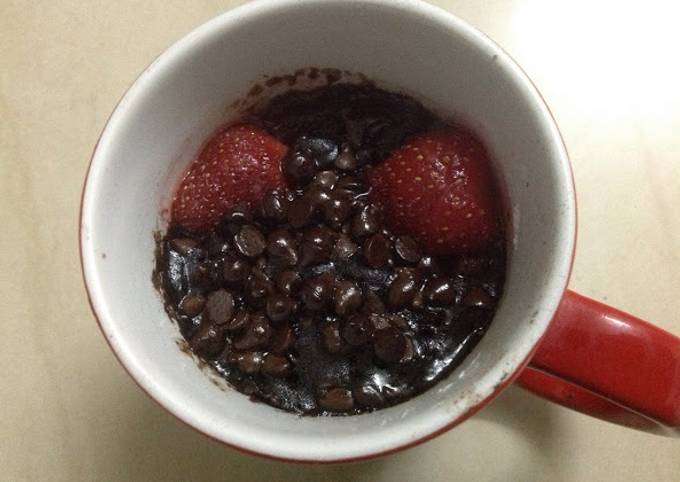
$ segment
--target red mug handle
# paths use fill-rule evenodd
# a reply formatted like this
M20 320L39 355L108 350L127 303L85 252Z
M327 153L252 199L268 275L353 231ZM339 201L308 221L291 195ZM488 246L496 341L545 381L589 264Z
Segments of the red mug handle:
M520 375L517 381L521 386L540 396L583 413L623 425L657 433L680 435L680 339L638 318L573 292L567 290L544 338L529 365Z

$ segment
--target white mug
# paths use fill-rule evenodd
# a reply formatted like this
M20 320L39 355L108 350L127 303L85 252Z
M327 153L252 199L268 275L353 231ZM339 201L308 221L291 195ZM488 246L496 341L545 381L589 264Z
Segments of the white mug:
M535 351L565 293L575 244L576 216L573 183L567 155L555 123L535 87L511 58L486 36L445 11L418 1L340 0L260 0L236 8L201 25L162 54L139 77L119 103L105 127L92 158L81 205L81 251L84 275L91 303L106 338L119 360L141 387L168 411L208 436L242 450L286 460L324 462L370 458L416 444L450 428L478 410L521 372ZM266 75L282 75L309 66L335 68L361 73L382 87L408 93L447 118L464 121L485 141L508 200L509 233L507 283L494 320L485 336L455 371L428 391L399 405L358 416L302 417L251 401L246 396L215 381L192 358L177 348L178 328L165 314L163 300L151 282L154 265L154 233L165 226L164 211L168 206L175 184L205 138L234 113L230 106Z

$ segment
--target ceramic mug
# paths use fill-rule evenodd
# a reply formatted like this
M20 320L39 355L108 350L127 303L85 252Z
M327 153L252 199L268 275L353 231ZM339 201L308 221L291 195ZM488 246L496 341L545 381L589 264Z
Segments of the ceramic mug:
M265 0L249 3L208 21L172 46L148 67L126 93L111 116L94 151L81 202L80 245L85 282L94 313L111 348L132 377L158 403L192 427L217 440L242 450L281 459L314 462L357 460L397 451L440 434L472 415L514 380L538 394L586 413L623 424L654 431L677 430L680 426L680 339L642 321L567 290L576 237L576 209L574 187L566 150L552 116L533 84L508 55L483 34L441 9L417 1L341 0ZM153 232L164 227L163 210L167 208L175 183L206 137L231 114L230 106L265 75L287 74L307 66L333 67L362 73L380 85L411 94L446 117L465 121L486 143L507 196L509 227L507 282L494 320L485 336L455 371L428 391L404 403L374 412L350 417L302 417L249 401L245 395L214 383L191 357L177 349L178 330L164 311L162 300L151 282L155 246Z

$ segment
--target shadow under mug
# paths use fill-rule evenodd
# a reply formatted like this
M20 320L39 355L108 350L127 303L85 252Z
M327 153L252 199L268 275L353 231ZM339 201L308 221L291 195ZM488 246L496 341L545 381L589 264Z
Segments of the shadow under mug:
M534 86L512 59L487 37L447 12L419 1L343 0L260 0L239 7L207 22L170 47L141 74L114 110L93 153L81 204L80 245L84 279L93 310L114 353L136 382L167 410L206 435L243 450L284 460L330 462L371 458L419 443L455 426L485 405L512 381L547 399L606 420L659 433L677 432L680 427L680 339L641 320L567 290L576 238L576 204L570 165L557 126ZM217 386L174 343L179 334L164 312L162 300L150 282L154 263L154 232L162 227L161 213L176 182L204 138L230 116L229 107L265 75L281 75L308 66L332 67L361 73L385 87L411 94L444 116L462 120L481 135L493 156L495 169L507 193L509 228L507 285L491 328L459 368L430 390L400 405L352 417L298 417L262 404L254 404L232 389Z

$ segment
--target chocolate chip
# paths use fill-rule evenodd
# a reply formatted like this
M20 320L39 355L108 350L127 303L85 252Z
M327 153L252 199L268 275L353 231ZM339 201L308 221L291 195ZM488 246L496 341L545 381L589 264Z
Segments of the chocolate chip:
M223 289L221 289L208 294L205 307L208 318L213 322L219 324L227 323L233 315L235 304L232 294Z
M301 282L300 274L296 271L292 270L287 270L280 272L276 279L276 287L284 293L289 295L294 294L297 290Z
M180 254L186 256L192 252L198 249L198 242L191 238L175 238L170 241L171 248Z
M264 357L264 359L261 370L267 375L275 377L286 377L290 373L291 365L287 358L283 356L270 353Z
M448 278L441 278L430 278L425 284L423 291L423 296L428 304L434 306L448 306L453 304L455 300L456 294L452 281Z
M335 387L324 391L318 398L318 404L324 409L332 411L347 411L353 409L354 405L353 397L351 391L347 389L339 387Z
M266 303L266 313L270 320L274 322L279 322L288 319L294 307L294 303L292 299L284 294L276 293L269 296Z
M344 146L340 151L340 152L334 163L337 168L341 170L348 171L354 170L357 166L357 160L354 154L349 146Z
M223 328L218 325L209 323L204 320L201 324L198 330L192 337L190 343L191 348L197 353L206 358L212 358L221 352L226 342Z
M246 280L250 272L251 268L250 264L246 261L242 259L234 257L226 257L222 264L222 272L223 278L227 283L231 283L233 284L242 282Z
M397 237L395 241L395 251L401 260L407 263L413 264L418 262L422 256L422 251L414 239L410 236L406 235L402 235Z
M241 225L247 224L252 222L252 214L247 204L243 203L239 203L223 218L223 222L232 224Z
M304 199L310 203L315 209L320 209L330 202L331 196L327 191L319 187L313 186L309 186L302 197Z
M256 348L264 347L270 339L272 332L269 322L264 314L260 313L255 313L250 318L250 323L245 327L242 336L232 345L238 350L249 350Z
M378 211L376 207L372 205L367 205L352 219L351 230L352 237L356 239L361 239L372 234L377 233L380 227L379 220Z
M338 180L338 175L333 171L324 171L317 173L308 187L318 189L323 192L330 192L333 188Z
M189 294L184 297L180 302L178 306L180 310L186 315L190 317L196 316L202 312L204 308L206 303L206 299L199 294Z
M321 329L321 337L324 348L330 353L338 353L342 351L344 344L340 332L340 326L339 322L334 320L325 323Z
M353 241L345 234L341 234L336 241L333 250L333 256L338 259L347 259L351 257L356 253L358 249L358 245Z
M421 258L418 264L418 268L419 268L425 271L434 271L439 270L439 266L435 259L429 256L424 256L426 257Z
M325 250L330 250L332 246L334 238L334 234L333 231L326 227L321 225L322 226L317 226L311 227L305 230L303 236L303 240L311 243Z
M268 237L268 243L266 249L269 254L280 259L285 264L289 266L294 266L298 261L298 254L296 250L296 243L292 234L286 229L279 228L271 232Z
M210 257L216 257L219 255L228 253L230 251L231 247L228 241L227 241L221 236L217 232L213 232L209 237L206 243L205 242L205 247Z
M261 215L265 219L277 222L282 222L286 220L288 207L289 202L286 197L276 192L269 192L263 199L260 207Z
M324 226L316 226L306 229L303 235L303 242L301 250L301 265L306 266L327 261L330 257L333 243L334 233L328 228Z
M259 229L252 225L244 225L234 238L234 243L238 251L243 255L247 257L254 258L263 253L267 245L266 240L264 236Z
M231 331L236 331L240 330L247 325L250 321L249 313L244 309L239 309L229 322L224 325L226 330Z
M350 346L361 346L368 342L371 334L371 325L367 316L362 314L352 316L350 319L344 321L342 324L342 337Z
M373 313L368 315L368 319L370 324L371 332L376 332L382 330L391 326L389 319L386 315L382 314Z
M354 202L352 195L344 191L334 191L331 195L330 200L323 207L323 211L324 219L332 226L337 228L352 214Z
M260 371L260 369L263 363L263 357L261 352L254 351L252 352L237 353L236 358L236 362L239 369L243 372L247 374L254 374Z
M378 331L374 335L374 340L373 344L375 353L378 359L387 363L396 363L400 361L407 352L407 339L400 331L393 327L389 327Z
M481 288L477 287L472 287L463 297L462 302L464 306L485 309L489 309L493 307L493 301L491 297Z
M382 406L384 403L384 399L378 388L370 382L366 381L365 382L356 384L352 391L355 401L364 406L373 408Z
M303 156L313 159L319 167L323 168L332 164L338 155L338 147L336 143L328 139L302 136L298 141L296 148Z
M364 302L362 309L362 311L368 314L374 313L378 314L382 314L386 312L385 306L381 298L376 292L368 289L365 293Z
M291 201L288 211L288 222L295 228L300 228L312 223L315 217L315 209L313 204L307 199L301 197Z
M358 310L362 303L362 290L354 283L347 280L342 280L336 286L334 292L334 305L336 314L340 316L346 316Z
M324 309L330 299L332 292L332 279L325 275L320 275L306 280L301 289L300 297L305 307L311 311L319 311Z
M336 184L334 191L347 191L356 194L368 191L367 190L365 183L361 181L357 176L346 175L339 180Z
M418 289L418 275L416 271L412 269L401 269L388 288L387 300L390 305L394 307L400 307L404 306L412 301Z
M378 233L371 236L365 241L362 247L364 257L368 265L374 268L380 268L388 264L391 257L391 247L389 238L382 234Z
M295 334L288 323L285 323L278 327L271 338L270 347L270 351L274 353L286 353L295 341Z
M299 153L296 153L284 160L283 165L283 171L290 183L297 186L301 186L306 184L313 178L317 171L317 166L314 160Z
M271 281L266 274L259 270L255 269L251 271L251 273L246 284L245 294L248 301L255 306L261 306L268 295L272 293L273 287Z
M403 332L409 330L410 328L407 320L401 316L397 314L391 314L387 316L390 324L398 329Z

